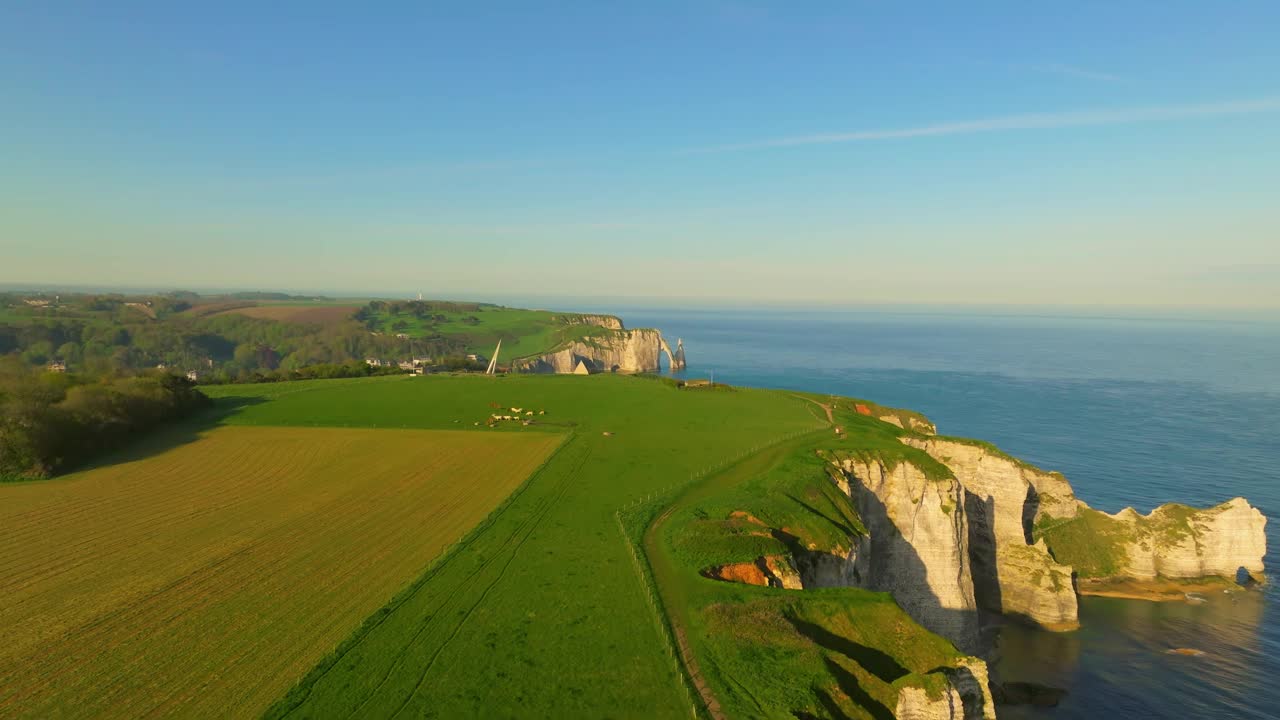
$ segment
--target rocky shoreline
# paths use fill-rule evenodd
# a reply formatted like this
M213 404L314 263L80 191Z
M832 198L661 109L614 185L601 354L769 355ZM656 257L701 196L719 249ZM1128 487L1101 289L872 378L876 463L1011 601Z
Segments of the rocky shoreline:
M1123 579L1087 579L1079 582L1078 591L1080 595L1155 602L1203 602L1209 594L1249 592L1248 587L1219 577L1212 577L1192 580L1157 579L1153 580Z

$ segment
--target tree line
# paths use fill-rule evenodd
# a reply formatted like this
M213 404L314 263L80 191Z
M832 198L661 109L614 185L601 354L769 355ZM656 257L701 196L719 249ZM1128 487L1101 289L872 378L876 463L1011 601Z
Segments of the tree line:
M108 376L94 378L72 373L49 373L29 366L18 357L0 358L0 480L37 479L71 468L99 454L121 447L143 432L211 406L211 401L183 376L156 372L132 377Z
M320 365L342 365L370 357L408 361L412 356L442 358L465 353L463 340L439 335L408 341L371 333L358 319L325 325L292 323L231 313L202 315L194 311L185 293L172 296L139 297L87 295L64 296L46 305L32 305L30 297L0 295L0 355L15 354L28 364L38 366L60 361L79 373L98 375L157 368L198 372L202 382L253 381L256 376L278 372L285 374Z

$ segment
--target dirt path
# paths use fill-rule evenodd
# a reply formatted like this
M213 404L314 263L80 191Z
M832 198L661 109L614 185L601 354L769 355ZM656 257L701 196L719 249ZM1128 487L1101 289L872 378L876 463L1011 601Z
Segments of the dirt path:
M825 404L804 396L798 395L793 395L793 397L809 402L818 406L825 411L828 423L834 424L833 409L831 405Z

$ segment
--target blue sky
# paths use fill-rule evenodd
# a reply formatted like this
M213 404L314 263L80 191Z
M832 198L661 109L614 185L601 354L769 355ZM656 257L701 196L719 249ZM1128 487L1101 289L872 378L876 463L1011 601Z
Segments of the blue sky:
M1280 6L1273 2L1193 3L694 3L535 3L382 4L375 9L317 3L5 3L0 19L0 282L186 287L259 287L480 297L499 294L797 302L1280 306Z

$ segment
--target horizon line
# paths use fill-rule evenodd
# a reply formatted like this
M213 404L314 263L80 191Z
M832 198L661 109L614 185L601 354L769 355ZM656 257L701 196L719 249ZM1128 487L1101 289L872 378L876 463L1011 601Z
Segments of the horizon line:
M1177 304L1094 302L1041 302L1029 303L985 301L942 300L930 302L896 302L822 299L814 298L769 298L718 296L606 295L593 294L567 295L528 292L496 292L490 293L454 292L446 290L438 294L422 292L426 301L491 303L500 304L504 301L599 302L624 306L635 302L641 310L647 302L662 305L683 304L690 308L714 306L734 306L745 309L756 308L824 309L829 310L911 308L976 310L980 309L1071 310L1091 309L1102 310L1250 312L1280 313L1280 305L1236 304ZM375 291L247 285L167 285L143 283L132 285L0 281L0 293L45 293L62 291L72 294L157 294L185 291L209 297L232 293L254 292L312 296L333 300L413 300L419 291Z

